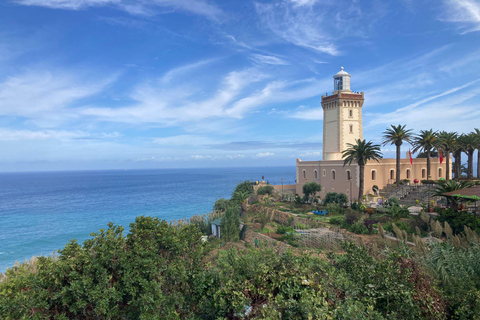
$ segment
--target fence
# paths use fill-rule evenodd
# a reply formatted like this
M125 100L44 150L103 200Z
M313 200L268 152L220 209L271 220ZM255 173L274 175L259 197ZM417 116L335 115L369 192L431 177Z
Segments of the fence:
M346 241L352 241L356 243L361 243L361 239L337 228L319 228L315 229L309 229L305 230L297 229L295 239L300 246L314 248L318 249L335 250L339 250L341 246L341 242Z

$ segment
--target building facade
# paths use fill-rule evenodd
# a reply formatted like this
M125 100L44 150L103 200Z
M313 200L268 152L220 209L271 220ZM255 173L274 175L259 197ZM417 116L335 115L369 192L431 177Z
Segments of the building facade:
M359 185L359 167L355 163L345 166L342 157L342 151L346 150L349 143L354 144L357 139L363 140L362 109L365 100L364 92L352 92L350 88L351 75L344 71L342 66L341 71L334 76L334 92L330 95L323 95L321 103L324 112L323 123L323 160L317 161L303 161L297 158L296 169L297 180L296 189L297 194L301 195L304 183L315 181L321 184L322 190L318 195L322 198L329 192L343 192L354 202L358 197ZM375 184L381 189L388 184L395 183L396 159L382 159L378 162L370 161L365 165L364 188L365 194L373 194L372 188ZM406 179L412 182L416 179L421 180L427 179L427 159L413 159L413 165L407 156L401 159L401 180ZM438 159L431 159L431 175L430 179L437 180L446 176L446 163L439 164Z

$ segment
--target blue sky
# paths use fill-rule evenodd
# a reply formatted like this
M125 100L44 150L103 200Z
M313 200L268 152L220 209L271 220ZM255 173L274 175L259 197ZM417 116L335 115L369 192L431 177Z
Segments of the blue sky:
M321 159L322 135L321 95L333 90L333 77L342 64L352 76L352 90L365 92L366 101L363 109L365 138L379 142L383 131L391 124L406 124L415 131L430 129L469 132L480 125L480 0L400 0L396 1L366 0L234 0L4 0L0 4L0 171L88 169L294 165L297 157L308 161ZM394 157L393 148L386 146L384 156Z

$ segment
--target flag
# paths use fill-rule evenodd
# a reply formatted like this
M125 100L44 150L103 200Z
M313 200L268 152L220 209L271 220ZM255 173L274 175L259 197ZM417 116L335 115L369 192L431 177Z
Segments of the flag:
M439 149L439 155L440 163L441 165L444 159L441 149Z
M408 154L410 158L410 162L412 166L413 165L413 161L410 149L409 150Z

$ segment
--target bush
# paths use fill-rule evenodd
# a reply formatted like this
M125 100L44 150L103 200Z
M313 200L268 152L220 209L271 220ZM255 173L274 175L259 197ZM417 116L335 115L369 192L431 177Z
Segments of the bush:
M364 221L357 221L357 222L353 224L348 227L348 231L358 234L369 234L369 230L368 229L363 222Z
M348 199L347 195L343 193L329 192L328 192L325 197L323 201L323 204L326 205L330 203L334 203L342 205L346 205L344 204L348 203Z
M268 186L262 186L257 189L257 195L266 195L264 194L272 195L274 191L274 187L270 185L266 185Z
M396 205L397 206L399 206L399 204L400 206L399 199L395 197L392 197L388 199L388 205L392 207Z
M352 225L357 222L360 218L360 215L357 213L347 213L345 217L345 221L348 226Z
M345 223L345 216L334 216L329 218L329 223L332 224L337 225L341 225Z
M413 234L415 231L410 225L403 221L398 221L393 223L401 230L405 230L407 233L408 234ZM394 234L393 226L391 221L390 221L383 225L384 230Z
M452 229L454 235L458 234L464 231L464 225L468 227L474 231L480 234L480 218L472 214L465 212L466 211L461 212L457 212L452 209L445 209L438 214L437 220L441 222L448 222Z
M254 182L247 180L246 181L238 183L235 189L232 194L232 195L236 193L246 193L249 195L253 195L254 193L254 187L253 189Z
M276 228L275 232L278 234L284 234L288 232L292 232L294 231L293 227L283 226L285 225L280 225Z
M222 212L226 211L227 207L229 203L229 200L222 198L219 199L215 201L213 209L216 211Z

